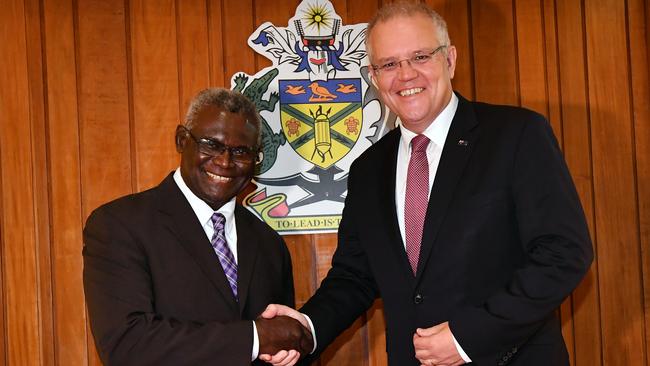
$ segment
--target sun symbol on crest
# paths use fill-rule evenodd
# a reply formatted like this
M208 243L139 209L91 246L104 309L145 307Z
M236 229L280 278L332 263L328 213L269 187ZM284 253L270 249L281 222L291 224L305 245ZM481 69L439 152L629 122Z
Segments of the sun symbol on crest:
M323 5L317 3L312 5L305 11L303 11L304 15L303 20L307 23L307 27L313 27L317 28L319 35L321 31L321 27L332 28L332 21L331 12Z

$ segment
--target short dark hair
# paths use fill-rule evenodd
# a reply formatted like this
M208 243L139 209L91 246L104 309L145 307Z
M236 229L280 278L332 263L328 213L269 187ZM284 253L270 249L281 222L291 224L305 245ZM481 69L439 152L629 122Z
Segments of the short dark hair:
M261 146L261 123L259 115L255 106L247 97L240 93L229 89L213 87L205 89L199 92L191 101L187 111L184 124L186 128L191 129L198 114L203 108L209 105L224 109L231 113L241 114L248 122L253 124L258 130L258 136L257 145Z

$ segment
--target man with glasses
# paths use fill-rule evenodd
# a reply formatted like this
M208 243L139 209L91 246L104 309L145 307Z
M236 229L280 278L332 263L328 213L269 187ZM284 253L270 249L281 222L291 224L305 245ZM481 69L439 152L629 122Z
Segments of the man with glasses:
M294 306L294 296L291 260L285 243L279 235L236 202L236 197L252 179L260 147L260 120L253 104L241 94L229 90L213 88L202 91L192 100L184 124L177 127L175 136L176 148L181 155L180 166L153 189L121 198L100 207L91 214L84 229L84 285L92 332L102 361L107 365L249 365L261 353L274 353L282 349L293 349L305 353L313 347L310 332L297 321L288 317L254 320L271 302Z
M395 366L476 364L481 365L568 365L568 356L555 310L579 283L590 266L593 254L585 219L574 185L550 127L542 115L521 108L472 102L453 92L452 85L456 63L456 49L449 41L445 21L422 3L397 3L382 8L368 26L366 46L371 64L371 78L385 104L400 118L401 124L362 154L350 167L347 195L331 269L312 298L297 312L282 306L270 305L262 316L291 315L314 330L317 355L379 298L383 299L389 365ZM260 356L274 363L285 362L288 357Z

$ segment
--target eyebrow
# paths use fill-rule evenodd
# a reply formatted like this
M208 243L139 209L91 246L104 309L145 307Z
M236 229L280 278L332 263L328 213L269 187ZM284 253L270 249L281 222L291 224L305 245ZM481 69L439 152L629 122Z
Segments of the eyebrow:
M422 48L411 52L408 57L422 53L426 53L430 51L435 49L435 47L433 48ZM378 62L387 61L398 59L402 58L401 57L395 56L387 56L389 57L385 57L377 59Z

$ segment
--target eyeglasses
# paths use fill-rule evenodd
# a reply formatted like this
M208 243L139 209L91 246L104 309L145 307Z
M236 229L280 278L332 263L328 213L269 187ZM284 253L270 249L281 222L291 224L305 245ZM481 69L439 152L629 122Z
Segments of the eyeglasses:
M250 163L254 161L259 161L259 151L257 148L245 147L247 146L234 147L228 146L214 139L206 138L198 138L192 134L192 132L186 127L182 126L188 134L197 145L198 150L203 154L213 157L221 156L227 150L231 159L236 162L241 163Z
M395 61L389 61L381 65L372 65L373 70L377 75L384 74L390 74L397 71L401 67L403 61L407 61L411 66L418 65L418 66L427 64L428 62L432 60L435 55L442 50L448 46L446 45L442 45L431 51L425 51L416 53L411 57Z

